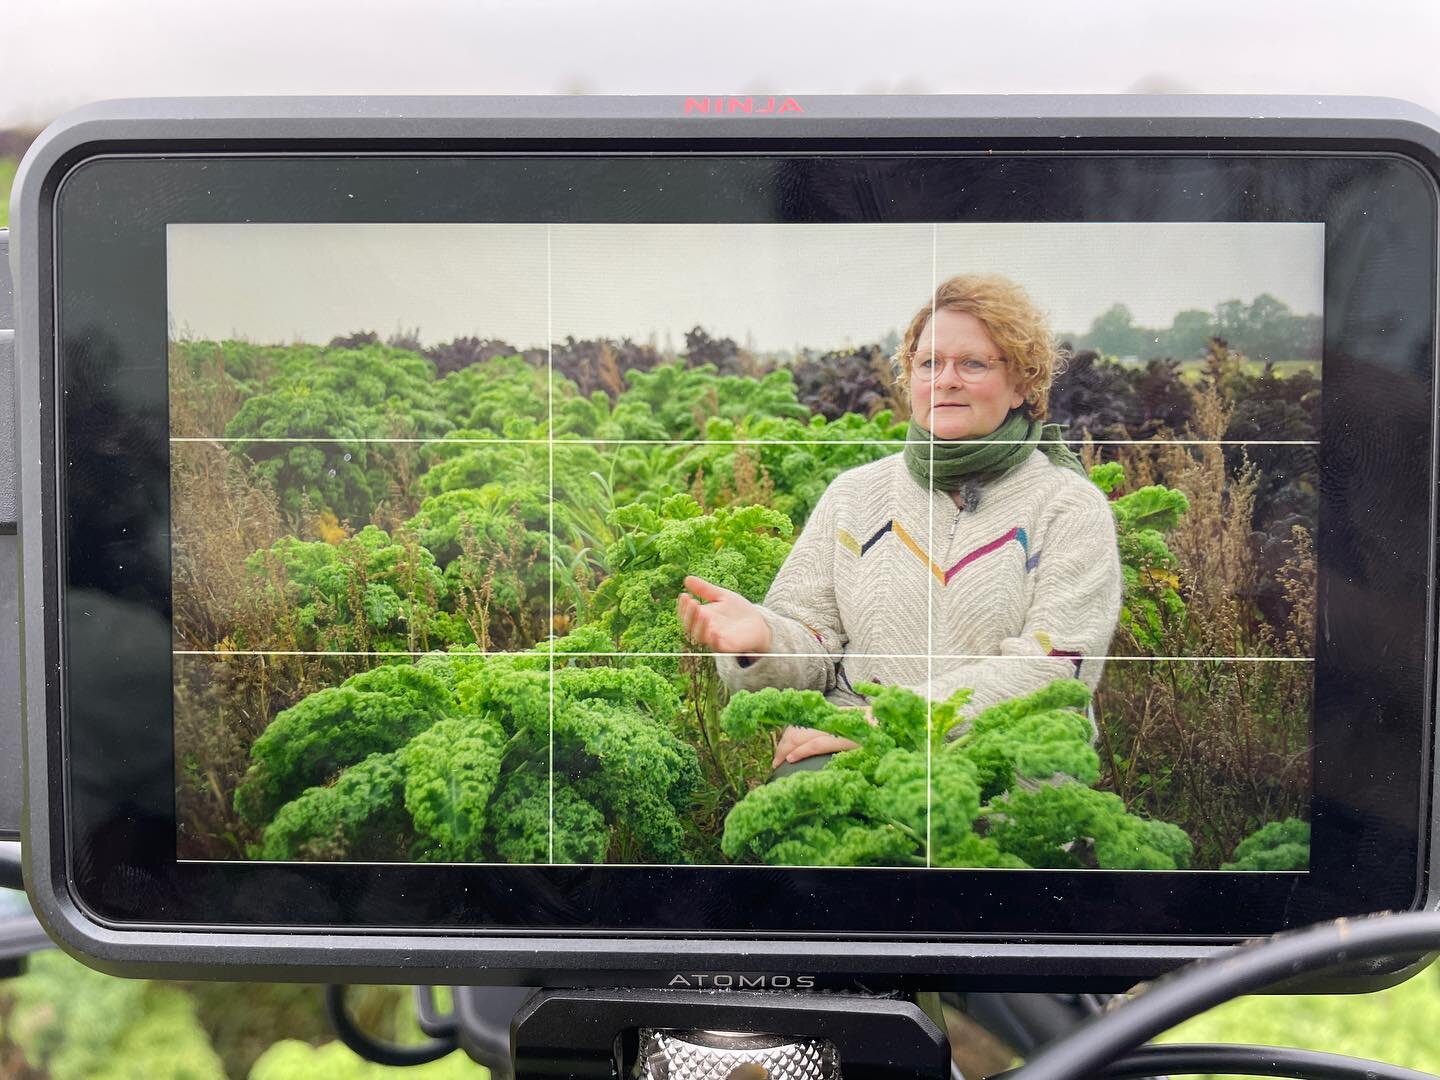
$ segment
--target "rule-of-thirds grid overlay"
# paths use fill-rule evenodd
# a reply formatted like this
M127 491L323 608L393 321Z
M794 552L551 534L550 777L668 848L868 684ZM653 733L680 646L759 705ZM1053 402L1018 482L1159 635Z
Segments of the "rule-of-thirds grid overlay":
M171 444L199 443L214 446L240 442L251 444L400 444L500 446L546 445L549 500L548 626L553 634L557 622L555 600L555 449L637 446L806 446L823 448L862 446L884 447L891 454L904 450L905 440L801 439L646 439L554 437L554 320L551 245L552 228L547 225L546 325L547 329L547 439L529 439L310 437L256 437L252 436L170 437ZM621 659L707 657L709 650L692 652L584 651L549 654L549 799L550 805L549 862L554 864L554 721L556 656L568 661L585 657ZM1034 662L1035 656L951 653L937 654L934 649L934 591L929 586L929 570L916 561L917 572L926 576L927 612L927 684L933 684L936 661ZM1122 663L1180 661L1200 663L1314 663L1314 656L1183 655L1175 656L1113 654L1089 658ZM175 657L256 655L263 656L317 655L390 659L431 655L425 651L221 650L173 649ZM1090 446L1318 446L1318 440L1248 439L1247 440L1167 439L1090 439ZM933 226L931 255L932 301L940 282L938 263L938 226ZM543 645L523 650L466 650L469 655L544 655ZM860 659L917 659L914 653L864 653L846 651L844 657ZM933 552L936 531L933 500L930 504L926 549ZM927 800L926 829L926 866L930 865L932 807ZM930 740L926 738L927 798L932 789ZM825 652L784 654L798 658L834 659L833 654ZM933 725L933 701L927 697L927 732ZM1078 449L1082 440L1067 440L1067 445ZM933 472L934 439L930 445Z

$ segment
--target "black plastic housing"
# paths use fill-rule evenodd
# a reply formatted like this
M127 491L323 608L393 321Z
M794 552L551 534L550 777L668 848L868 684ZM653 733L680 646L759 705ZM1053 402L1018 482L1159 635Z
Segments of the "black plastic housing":
M698 111L686 98L319 98L167 99L105 103L74 112L52 125L34 144L17 176L11 266L16 284L21 547L27 876L37 913L58 940L102 970L128 975L518 984L533 986L657 985L699 987L720 974L734 987L960 986L991 989L1120 989L1226 947L1234 936L1047 936L1044 927L1002 939L899 940L890 935L816 936L494 932L463 935L417 928L152 923L104 918L77 896L68 830L68 761L57 705L61 686L57 566L46 554L56 535L55 477L38 467L55 446L42 409L56 357L51 320L56 300L53 206L69 171L88 158L129 153L306 155L343 152L570 151L764 152L777 146L896 151L941 145L963 151L1247 152L1397 155L1419 167L1433 183L1440 177L1440 120L1413 105L1384 99L1027 96L956 98L797 98L798 112ZM1432 907L1433 750L1427 710L1417 802L1423 816L1412 908ZM1385 985L1404 976L1379 964L1351 988ZM1433 659L1427 614L1425 655Z

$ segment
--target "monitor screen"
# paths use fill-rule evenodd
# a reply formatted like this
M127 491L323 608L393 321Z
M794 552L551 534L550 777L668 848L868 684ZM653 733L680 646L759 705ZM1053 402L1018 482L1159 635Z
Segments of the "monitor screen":
M1304 871L1309 866L1326 227L1319 221L950 221L896 222L177 223L166 228L175 785L178 858L208 860L1030 869Z

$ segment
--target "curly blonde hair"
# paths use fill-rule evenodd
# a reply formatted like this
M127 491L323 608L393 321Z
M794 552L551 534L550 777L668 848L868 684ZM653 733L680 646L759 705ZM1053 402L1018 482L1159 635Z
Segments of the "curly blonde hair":
M932 306L929 302L914 314L891 361L897 378L907 397L910 393L914 349L934 310L945 309L967 312L978 318L995 342L1024 395L1026 410L1033 420L1046 420L1052 380L1064 370L1068 357L1055 342L1044 314L1037 308L1022 287L1002 275L956 275L938 285Z

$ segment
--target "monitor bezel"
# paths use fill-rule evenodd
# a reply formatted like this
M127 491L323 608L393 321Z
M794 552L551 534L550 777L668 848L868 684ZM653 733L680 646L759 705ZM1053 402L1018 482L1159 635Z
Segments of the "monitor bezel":
M901 892L890 872L830 870L823 871L696 868L536 868L373 866L217 864L180 864L156 856L154 817L145 818L145 829L133 829L117 843L116 823L130 814L125 798L134 794L134 775L126 779L115 767L117 758L101 739L86 738L101 732L84 729L84 720L67 713L57 726L55 714L44 727L48 738L59 740L48 748L50 765L67 762L60 775L68 790L68 826L50 833L65 840L72 898L92 919L114 927L211 929L251 927L273 932L280 928L302 931L417 933L439 929L472 946L482 940L543 933L553 939L586 935L687 937L697 935L731 935L754 940L806 938L949 941L1002 946L1017 939L1058 944L1104 941L1162 944L1214 942L1276 930L1321 918L1384 907L1415 906L1420 900L1425 875L1423 857L1428 850L1429 793L1430 607L1427 588L1422 626L1406 623L1415 641L1423 641L1423 663L1410 669L1419 675L1419 691L1425 704L1407 730L1401 766L1393 771L1394 798L1370 807L1376 819L1385 818L1408 839L1387 836L1385 846L1377 846L1370 836L1368 851L1389 856L1340 867L1339 849L1330 852L1338 858L1327 864L1324 843L1326 813L1334 813L1334 799L1318 781L1316 854L1322 866L1305 875L1228 875L1217 872L1188 872L1169 874L1086 871L1068 874L1029 870L1001 880L1026 882L1023 888L1055 898L1049 922L1035 906L1021 917L1019 906L1013 909L1017 918L988 919L976 912L960 931L946 932L933 924L918 926L912 922L853 922L840 929L804 915L785 925L749 917L745 911L725 925L700 925L696 919L659 919L647 924L638 919L605 920L603 925L586 925L579 919L567 925L539 925L524 915L537 901L569 907L571 911L586 910L581 903L625 897L638 913L644 906L643 892L659 883L681 881L680 892L706 896L706 889L695 889L693 874L746 875L766 883L757 891L776 897L791 893L790 902L797 904L818 894L821 883L828 891L858 889L841 896L875 910L874 900ZM451 893L488 889L509 892L513 884L527 893L519 918L500 926L498 918L477 926L472 911L435 919L437 912L427 911L419 916L389 899L406 893L412 900L419 892L443 896L451 884ZM1426 266L1406 263L1406 273L1424 272L1432 301L1428 317L1429 384L1424 388L1429 472L1433 472L1433 410L1428 396L1433 388L1434 250L1433 170L1422 164L1417 169L1413 155L1386 159L1413 179L1421 178L1430 216L1425 232L1429 239ZM1332 408L1330 386L1356 391L1356 385L1341 368L1332 367L1330 250L1332 229L1327 227L1327 359L1322 381L1327 393L1322 413L1322 452L1328 441L1323 416L1349 416ZM1078 154L1109 155L1112 162L1148 143L1147 161L1156 162L1161 154L1194 154L1198 147L1164 146L1164 139L1134 139L1134 145L1102 152L1095 146L1072 152L1068 160L1073 165ZM145 276L144 260L135 260L135 245L121 238L125 226L111 215L108 242L127 252L128 276L122 281L112 274L112 284L131 284ZM718 149L704 139L650 144L647 153L683 153L687 162ZM929 149L942 153L962 152L978 163L977 147L939 138ZM74 268L55 279L60 284L56 297L62 318L70 313L64 289L75 285ZM217 177L229 167L246 165L235 157L208 167L210 192L224 188ZM1406 550L1419 557L1430 574L1433 529L1426 528L1427 542ZM152 189L164 192L167 208L174 209L183 202L182 194L171 182ZM1049 146L1052 154L1058 140L1039 135L1020 152L1033 155ZM1115 914L1141 911L1161 913L1145 926ZM96 775L113 775L118 782L93 799ZM57 242L56 271L65 267L68 256L84 254ZM343 220L344 203L328 207L318 220ZM53 458L44 462L46 480L60 480L56 493L69 489L53 470ZM47 541L58 545L66 542L53 515ZM65 188L55 184L51 193L79 190L71 186L82 173L69 169ZM56 234L78 220L69 208L56 222ZM800 136L803 149L787 148L794 155L814 152L814 137ZM172 169L185 166L174 145L165 148ZM88 777L84 792L77 792L70 778L78 771ZM126 158L147 150L153 154L159 147L123 146ZM120 146L105 146L104 160L118 163ZM47 645L60 645L54 623L46 625ZM927 875L971 875L997 872L915 871ZM1242 912L1252 918L1216 921L1212 916ZM344 148L340 139L327 152L354 153L357 147ZM46 595L51 610L58 610L59 591ZM277 902L270 907L252 906L254 900L265 897ZM417 140L411 148L434 153L436 149ZM551 150L575 155L577 147L568 144ZM1311 899L1306 893L1323 880L1325 887ZM352 172L343 186L354 192L356 174ZM101 163L101 155L86 155L92 169ZM1372 223L1380 203L1372 203L1366 211ZM788 152L782 145L767 146L767 154ZM1293 154L1299 150L1293 145L1268 152ZM143 883L143 887L116 888L115 882ZM242 202L228 198L221 200L234 211ZM993 892L997 878L991 877L983 888ZM446 883L435 872L458 875ZM204 885L190 874L211 875ZM1377 892L1373 886L1383 878L1388 887ZM1393 148L1371 156L1371 160L1394 153ZM1115 883L1114 892L1099 883L1104 879ZM920 910L925 897L917 895L914 911ZM89 808L108 806L97 818ZM1225 159L1256 153L1254 147ZM587 156L615 156L591 149ZM333 169L338 161L331 155L325 167ZM517 909L500 904L489 912ZM250 147L246 157L262 152L260 147ZM36 371L37 384L45 379L45 371ZM452 156L458 148L446 145L443 150ZM1395 873L1398 864L1410 868L1402 874ZM155 805L153 798L143 812L148 815ZM1347 296L1354 282L1342 282ZM306 909L306 918L296 918L301 906ZM922 148L911 144L906 150L912 154ZM371 166L379 164L373 157L362 163ZM392 158L399 146L385 148ZM1209 161L1221 160L1212 148ZM384 188L394 191L394 176ZM59 585L53 575L46 588ZM1417 687L1406 686L1412 700ZM882 137L878 132L865 138L871 141ZM889 886L876 885L883 878L891 881ZM1064 140L1064 146L1075 147L1074 140ZM834 911L829 902L821 906L828 912ZM1325 563L1322 550L1322 594ZM60 401L75 396L59 393ZM273 169L276 158L262 168ZM1128 141L1110 138L1108 144ZM88 263L96 265L92 251ZM56 708L52 697L48 710Z

